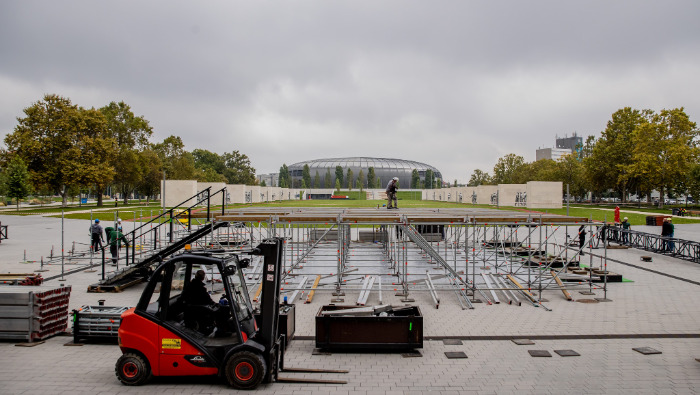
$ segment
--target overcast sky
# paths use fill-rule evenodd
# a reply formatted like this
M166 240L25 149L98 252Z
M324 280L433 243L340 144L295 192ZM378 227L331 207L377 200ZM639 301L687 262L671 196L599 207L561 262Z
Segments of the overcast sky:
M700 1L318 1L1 1L0 6L0 137L12 131L23 110L49 93L59 94L84 107L101 107L112 101L124 101L152 123L155 143L170 135L181 136L188 150L201 148L220 153L237 150L249 156L258 173L277 172L281 164L330 157L369 156L417 160L437 167L448 181L466 182L475 168L490 172L499 157L512 152L534 162L536 148L553 147L556 135L599 135L614 111L626 106L658 110L683 106L693 122L700 114Z

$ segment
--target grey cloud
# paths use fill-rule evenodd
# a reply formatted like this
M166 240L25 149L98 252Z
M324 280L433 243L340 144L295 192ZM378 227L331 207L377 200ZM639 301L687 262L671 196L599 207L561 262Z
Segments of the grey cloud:
M14 95L0 99L0 132L10 132L20 111L45 93L59 93L84 106L101 106L112 100L124 100L153 123L158 140L172 134L180 135L190 149L199 147L221 152L236 149L247 154L260 172L276 171L281 164L329 156L398 156L436 165L448 179L466 181L475 167L489 171L499 156L512 151L533 161L536 147L552 145L555 136L577 131L583 135L599 133L614 110L624 106L655 108L684 106L695 121L698 113L697 84L693 78L700 70L698 13L700 2L597 1L575 2L548 1L464 2L389 1L385 2L323 1L265 2L249 1L185 2L3 1L0 5L0 86Z

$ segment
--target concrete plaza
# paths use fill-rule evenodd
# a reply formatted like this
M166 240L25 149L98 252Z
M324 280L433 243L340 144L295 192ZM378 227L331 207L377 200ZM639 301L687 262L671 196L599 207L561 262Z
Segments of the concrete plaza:
M319 291L311 304L297 304L296 337L286 355L285 364L290 367L348 369L348 374L305 375L286 373L280 375L348 380L344 385L274 383L261 386L257 392L287 394L301 393L364 394L433 393L582 393L662 393L679 394L700 392L700 363L694 359L700 357L700 303L700 267L697 263L632 249L609 249L608 270L619 273L633 282L608 284L607 303L584 303L566 301L560 291L544 291L549 311L524 303L520 306L476 304L474 310L462 310L454 294L442 291L440 309L435 308L428 293L415 292L411 295L423 312L425 341L420 357L405 357L398 353L332 353L328 355L313 355L314 317L321 306L330 303L331 293ZM72 336L58 336L32 347L17 347L15 342L0 342L0 392L7 394L83 393L98 394L135 393L228 393L232 391L223 381L209 378L157 378L144 387L127 387L119 383L114 373L114 364L121 353L116 345L92 344L71 347ZM61 244L61 233L68 246L75 240L87 244L88 220L65 220L62 232L59 218L0 216L3 225L9 225L9 239L1 241L0 272L27 273L39 269L40 259ZM70 274L60 283L72 286L70 309L96 304L102 298L107 306L134 306L144 285L138 285L119 293L86 293L87 287L99 279L100 271ZM676 237L700 241L700 225L676 225ZM60 264L45 265L44 278L61 275ZM444 353L452 351L464 351L467 359L448 359ZM632 349L649 346L662 354L644 355ZM548 350L552 357L530 357L529 350ZM384 293L384 303L403 304L396 295ZM580 356L560 357L554 350L575 350ZM574 299L590 299L603 296L600 289L593 297L574 292ZM534 345L517 345L511 339L533 339ZM584 259L600 260L603 249L598 249ZM660 228L636 226L635 230L658 233ZM348 291L345 304L353 304L358 295ZM653 262L641 262L642 255L652 255ZM461 340L462 344L446 345L445 340ZM45 284L59 286L59 279L52 279ZM377 303L373 292L367 304ZM670 277L643 269L649 269L675 276Z

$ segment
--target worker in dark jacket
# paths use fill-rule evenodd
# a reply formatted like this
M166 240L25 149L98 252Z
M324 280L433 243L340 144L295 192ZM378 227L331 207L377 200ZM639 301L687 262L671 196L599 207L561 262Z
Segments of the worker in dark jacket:
M670 235L670 227L668 222L668 218L664 218L662 224L661 232L662 240L662 250L666 252L669 248L669 243L665 238L669 237Z
M91 251L95 252L102 248L102 242L104 241L103 234L103 229L101 225L99 219L95 219L94 224L92 224L90 228L91 242Z
M183 293L182 297L184 302L188 309L186 314L195 316L187 318L198 323L198 330L207 336L212 330L211 326L212 318L216 325L215 337L231 336L231 332L229 329L228 320L230 317L230 312L229 308L213 301L208 292L204 283L206 275L204 270L198 270Z
M584 255L583 249L585 244L586 232L585 225L581 225L578 231L579 243L580 255Z
M208 305L214 303L206 289L204 282L206 275L204 270L198 270L195 274L194 278L191 280L187 289L183 295L184 303L200 305Z
M398 177L393 177L387 185L386 189L387 199L387 209L398 209L397 200L396 196L398 188ZM393 202L393 207L391 206Z
M107 241L110 247L110 252L112 256L112 265L116 265L119 258L119 250L122 245L122 240L128 249L129 244L126 238L122 233L122 228L118 226L117 230L111 229L107 236Z

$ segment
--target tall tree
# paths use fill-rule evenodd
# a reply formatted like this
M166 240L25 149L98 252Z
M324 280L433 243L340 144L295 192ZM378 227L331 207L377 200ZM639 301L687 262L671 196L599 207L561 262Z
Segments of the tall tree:
M217 172L212 167L207 167L203 169L196 168L195 179L200 182L219 183L227 183L227 179L224 175Z
M153 144L152 148L158 155L161 160L167 178L175 180L190 180L195 178L196 172L194 158L191 153L187 152L184 147L181 137L172 135L164 139L162 143Z
M315 173L313 187L317 189L321 187L320 175L319 174L317 170Z
M367 182L368 188L376 188L376 184L375 182L376 176L374 167L369 167L368 169L367 178Z
M90 188L94 186L98 192L97 206L102 206L102 194L114 178L116 171L114 166L116 155L116 147L115 140L108 131L104 116L100 111L93 109L78 108L79 116L79 121L76 125L76 140L67 153L75 160L66 163L65 173L74 181L70 183L79 193L81 188Z
M13 132L4 137L7 148L5 155L6 159L16 153L27 165L31 181L35 189L46 189L61 194L63 206L67 205L67 189L71 186L79 186L88 180L87 172L91 169L98 171L110 167L109 158L112 141L104 133L104 118L99 117L94 110L85 110L71 103L69 99L56 95L45 95L43 99L24 109L25 116L17 119L18 123ZM110 172L106 171L101 177L109 177ZM78 152L82 149L88 151Z
M15 155L9 162L6 173L6 185L7 195L16 200L17 211L19 208L19 201L29 195L31 188L29 181L29 173L27 169L27 165L25 163L19 156Z
M431 169L427 169L425 175L425 189L433 189L434 187L434 174L432 170Z
M236 150L229 153L224 153L222 157L225 167L223 174L226 179L228 184L237 184L254 185L258 182L255 176L255 169L251 165L250 159L245 155Z
M700 201L700 163L695 163L691 166L691 170L688 172L687 189L687 193L694 198L696 202Z
M362 169L359 170L358 176L356 181L357 187L360 191L361 193L365 185L365 180L364 173Z
M649 122L644 123L639 126L634 139L633 162L632 171L634 175L649 180L660 193L659 207L663 206L663 198L668 190L677 186L679 181L685 178L692 165L697 162L699 152L696 141L698 130L695 122L691 122L683 108L668 110L663 110L658 114L653 114Z
M410 188L414 189L418 189L420 185L420 178L419 173L417 169L413 169L411 177Z
M336 166L335 173L335 177L336 181L339 181L341 186L343 185L343 170L342 166Z
M129 196L134 190L144 174L144 170L140 165L137 154L148 147L150 138L153 132L147 120L142 116L135 116L130 106L123 102L112 102L100 109L106 120L109 136L116 140L116 148L112 160L113 166L116 170L114 181L126 204Z
M562 183L563 193L566 193L566 187L569 186L569 194L576 197L583 198L587 191L587 183L584 174L584 168L583 164L578 158L577 152L561 157L555 164L555 175L552 179L540 181L561 181Z
M303 186L304 188L309 187L312 185L311 180L310 169L308 165L309 164L304 164L302 171L302 180L304 181Z
M289 172L288 168L286 164L283 164L279 171L278 186L282 188L287 188L291 187L290 181L289 178Z
M339 191L341 187L341 183L340 179L337 179L336 177L335 186L335 190L338 191Z
M138 186L139 191L147 196L147 202L160 191L160 186L162 178L162 165L160 157L158 155L153 149L147 148L139 153L139 159L142 170L142 177L139 181Z
M328 189L332 187L332 180L331 175L330 168L328 168L326 173L324 177L324 188L326 188Z
M509 155L499 158L497 163L494 167L493 172L493 184L514 184L523 183L525 174L523 174L525 163L524 157L513 154L507 154Z
M488 173L484 172L479 169L475 169L470 178L468 185L469 186L473 187L481 185L487 185L491 183L491 178Z
M558 181L557 164L554 160L548 159L542 159L534 162L525 164L526 168L524 172L527 175L525 180L520 181L522 182L533 181Z
M634 136L638 128L645 122L652 112L648 110L640 111L626 107L615 112L602 133L591 153L596 169L591 169L595 176L604 181L602 188L611 188L618 192L624 202L631 186L636 184L633 171L634 163L633 159L634 141Z
M226 168L225 162L223 157L216 153L203 149L194 149L192 153L195 163L195 167L199 170L204 170L210 168L216 172L223 175Z
M354 179L354 175L352 169L348 168L347 171L347 178L346 176L347 182L347 186L349 190L352 190Z

